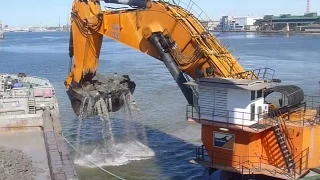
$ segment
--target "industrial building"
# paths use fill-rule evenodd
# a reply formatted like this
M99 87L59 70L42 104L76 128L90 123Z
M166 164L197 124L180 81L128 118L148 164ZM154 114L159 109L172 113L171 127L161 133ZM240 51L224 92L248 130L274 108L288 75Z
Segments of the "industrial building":
M311 32L316 31L320 32L320 15L319 17L317 13L308 13L299 16L295 15L287 14L283 14L279 16L270 15L266 15L262 18L264 19L257 20L257 25L259 26L259 30L264 31L272 30L279 31L306 31Z
M256 28L255 24L256 20L260 19L261 18L251 17L239 17L227 16L223 16L221 19L220 24L218 27L219 30L224 31L238 31L251 30L255 30Z

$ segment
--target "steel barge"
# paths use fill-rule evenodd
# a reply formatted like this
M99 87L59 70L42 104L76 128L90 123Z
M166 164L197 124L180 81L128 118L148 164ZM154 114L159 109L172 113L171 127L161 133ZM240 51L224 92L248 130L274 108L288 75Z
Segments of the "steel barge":
M26 76L23 72L16 75L6 74L0 74L0 147L9 149L9 152L18 151L23 153L32 160L32 165L34 174L32 179L41 180L49 179L54 180L79 180L73 163L62 135L61 124L59 116L59 110L54 88L47 79L36 77ZM16 179L18 176L12 177L8 175L5 179ZM27 178L23 175L21 175L23 179ZM12 176L17 175L17 173L13 173ZM15 158L13 155L10 160Z

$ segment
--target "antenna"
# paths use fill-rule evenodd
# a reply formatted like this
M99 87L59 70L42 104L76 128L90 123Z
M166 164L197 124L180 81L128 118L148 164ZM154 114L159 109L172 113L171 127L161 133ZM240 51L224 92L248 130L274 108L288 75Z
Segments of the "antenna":
M307 0L307 2L306 13L309 13L310 11L310 0Z

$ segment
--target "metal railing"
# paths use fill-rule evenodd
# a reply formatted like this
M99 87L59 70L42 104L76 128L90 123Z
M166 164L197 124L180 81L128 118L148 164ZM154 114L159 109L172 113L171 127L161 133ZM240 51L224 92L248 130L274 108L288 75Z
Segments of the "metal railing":
M203 145L197 148L196 149L196 159L199 161L203 162L212 166L217 165L215 166L220 166L225 169L228 167L231 167L236 169L240 172L242 168L241 165L241 157L237 155L234 155L226 153L215 151L209 151L205 149Z
M320 96L318 95L306 95L304 96L306 104L306 108L318 110L320 109Z
M255 124L268 125L263 128L259 128L259 130L267 129L268 127L272 125L272 121L266 118L268 114L253 114L245 112L236 111L232 111L228 110L222 111L221 110L217 111L214 108L210 114L202 112L200 106L187 105L186 112L186 116L187 120L189 119L196 120L200 122L203 121L209 122L213 125L217 123L225 123L228 128L232 125L242 126L242 130L245 127L251 127L249 126ZM254 119L251 119L251 115L254 115ZM210 117L210 119L203 118L205 117L203 116ZM255 130L257 129L253 128L251 128Z
M314 96L304 95L305 101L295 108L284 108L288 110L281 113L276 113L272 116L275 120L279 121L283 122L281 123L289 122L296 125L303 126L313 126L320 123L320 96ZM295 113L295 121L294 119L290 119L290 114L293 114L291 113ZM315 114L310 111L309 112L310 114L307 113L307 110L312 110L316 111ZM297 119L297 115L299 116Z
M173 5L179 6L184 9L190 14L188 15L192 15L203 25L206 30L210 30L213 25L212 21L208 15L208 14L204 13L206 12L192 0L166 0L164 1ZM205 21L205 25L204 23Z
M223 169L231 168L235 169L243 174L245 173L262 172L266 172L271 174L275 176L278 175L283 175L289 178L296 178L296 175L302 175L304 171L308 169L308 162L309 148L304 149L302 152L295 156L294 161L297 165L293 172L288 172L286 167L280 167L271 160L271 164L270 161L271 158L260 156L241 156L232 154L224 153L218 151L208 150L202 145L196 149L196 160L202 162L206 163L206 164L216 168ZM268 166L273 166L273 169L265 168Z
M257 80L261 80L265 81L270 82L273 80L275 72L275 70L270 68L257 68L259 69L250 70L235 74L232 74L229 76L235 78L240 79L244 79Z
M216 123L226 123L226 126L229 127L229 125L238 125L243 127L247 126L249 127L253 122L257 124L262 124L268 126L272 126L287 123L303 126L313 126L320 123L320 96L305 96L312 100L301 103L304 105L304 111L301 107L294 109L286 108L282 108L278 111L266 112L268 113L254 114L245 112L226 110L223 111L221 110L210 109L211 113L205 113L209 110L199 106L187 105L186 110L186 118L195 120L200 121L204 120L211 121L213 126ZM300 114L300 117L295 116L295 119L290 119L290 115L293 113ZM316 114L312 113L307 115L306 111L307 109L312 110L316 110ZM252 119L252 114L254 117Z
M294 157L294 161L296 165L295 168L295 172L300 175L302 174L303 170L304 170L308 169L309 147L305 149L300 153Z

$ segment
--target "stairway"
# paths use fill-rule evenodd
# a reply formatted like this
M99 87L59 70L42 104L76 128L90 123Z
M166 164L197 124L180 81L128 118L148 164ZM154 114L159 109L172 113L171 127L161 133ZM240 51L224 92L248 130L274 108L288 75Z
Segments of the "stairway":
M36 114L35 99L31 98L28 99L29 114Z
M278 124L273 127L273 129L274 133L280 148L282 154L285 160L286 165L289 173L293 173L295 169L295 163L293 159L293 157L287 145L286 140L281 129L279 124Z

